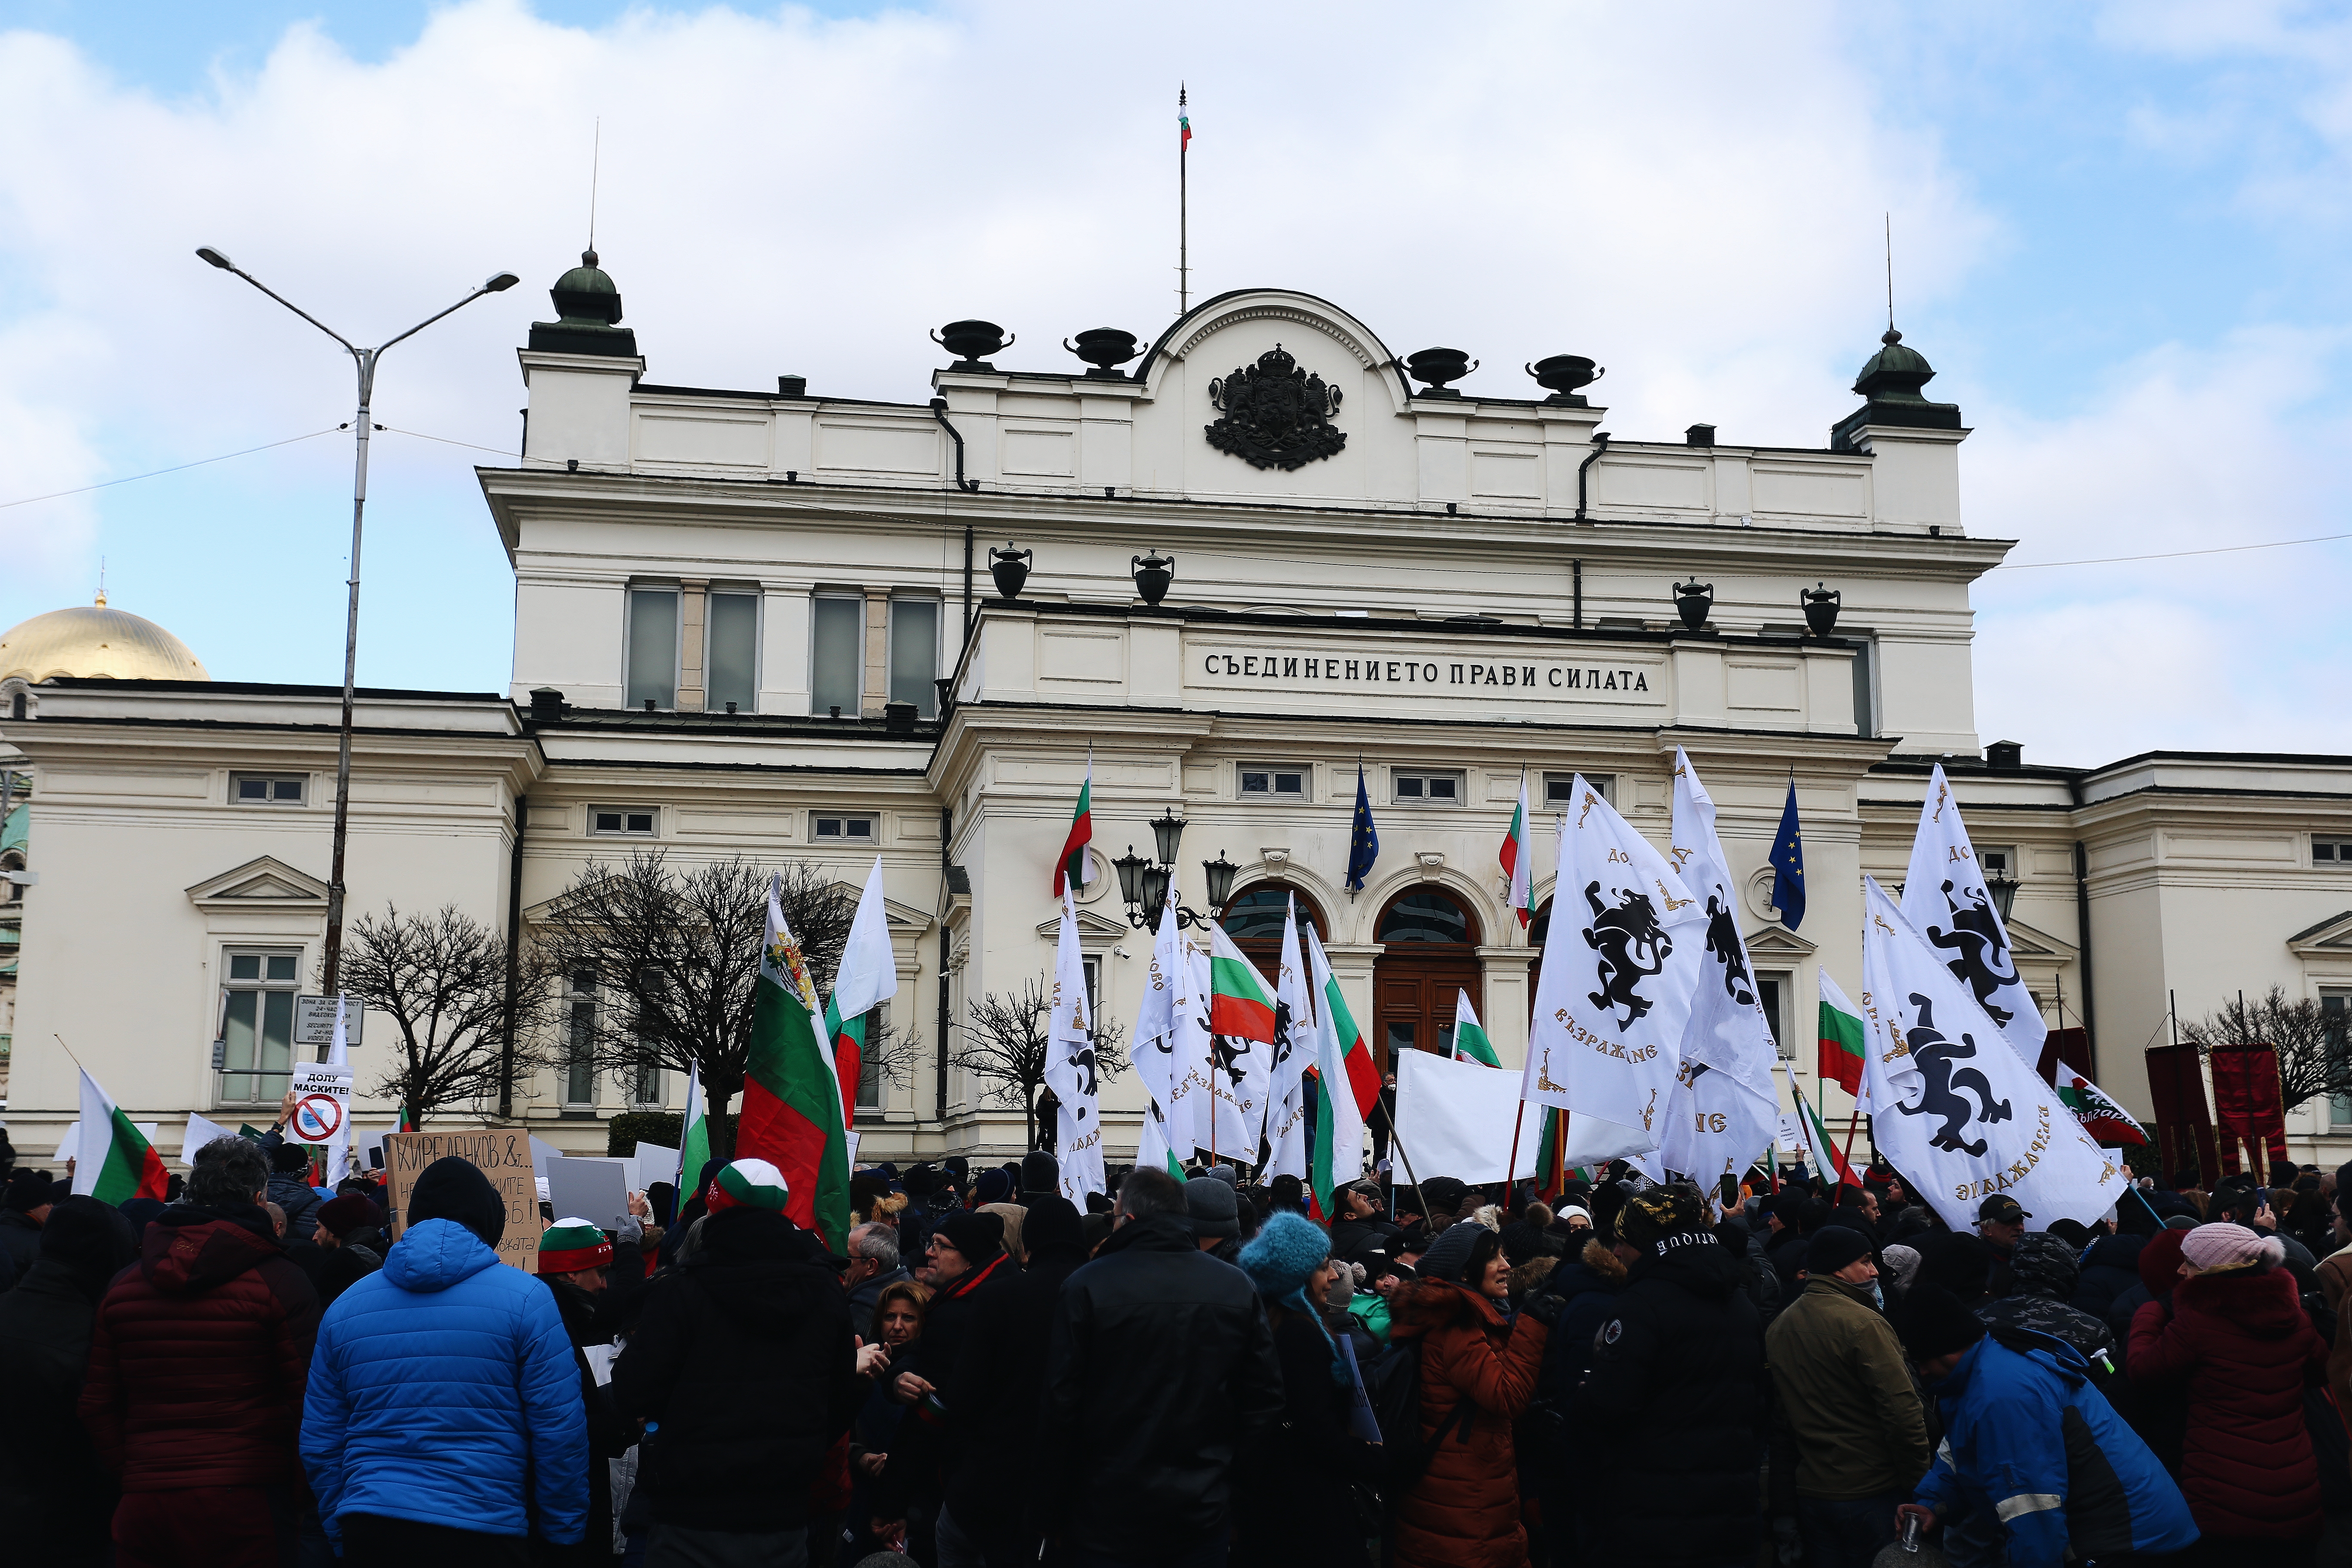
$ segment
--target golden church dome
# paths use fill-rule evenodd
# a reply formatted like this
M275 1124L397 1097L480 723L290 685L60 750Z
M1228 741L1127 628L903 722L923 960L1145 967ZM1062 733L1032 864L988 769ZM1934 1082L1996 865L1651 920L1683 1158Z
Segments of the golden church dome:
M93 605L70 607L37 616L0 635L0 680L16 677L34 683L55 676L136 679L209 680L209 674L183 642L163 627L136 615L108 607L102 592Z

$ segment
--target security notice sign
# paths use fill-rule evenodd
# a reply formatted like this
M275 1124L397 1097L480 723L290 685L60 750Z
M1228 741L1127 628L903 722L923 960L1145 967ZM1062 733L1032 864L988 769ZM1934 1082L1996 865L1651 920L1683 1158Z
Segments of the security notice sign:
M338 1000L337 996L299 994L295 999L294 1043L297 1047L324 1048L331 1046ZM365 1007L354 997L346 1010L346 1039L349 1046L362 1045Z
M417 1177L436 1160L454 1156L478 1167L497 1190L506 1207L505 1230L496 1248L500 1261L533 1273L540 1230L533 1157L529 1136L522 1128L469 1128L388 1134L385 1139L385 1156L394 1240L406 1229L410 1193Z
M290 1087L296 1098L295 1109L287 1131L298 1142L314 1144L331 1143L343 1130L349 1115L352 1089L352 1069L347 1066L331 1066L320 1063L298 1064L291 1069Z

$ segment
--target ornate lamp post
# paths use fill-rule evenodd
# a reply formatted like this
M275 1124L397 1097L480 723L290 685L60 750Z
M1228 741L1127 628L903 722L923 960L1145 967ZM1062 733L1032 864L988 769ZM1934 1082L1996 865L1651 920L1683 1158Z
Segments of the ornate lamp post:
M1170 881L1173 876L1185 821L1170 810L1152 821L1157 863L1136 854L1130 844L1128 854L1111 862L1118 875L1129 923L1136 930L1153 929L1167 899ZM1215 860L1203 860L1209 915L1179 904L1176 913L1180 929L1209 925L1230 899L1234 878L1240 868L1228 860L1222 850Z

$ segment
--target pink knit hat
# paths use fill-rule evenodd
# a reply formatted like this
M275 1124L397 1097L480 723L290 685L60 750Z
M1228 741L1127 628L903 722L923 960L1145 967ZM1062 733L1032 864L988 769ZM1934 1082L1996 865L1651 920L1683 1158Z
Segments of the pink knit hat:
M2284 1246L2274 1237L2265 1236L2243 1226L2224 1222L2199 1226L2186 1232L2180 1246L2182 1259L2201 1272L2274 1267L2284 1258Z

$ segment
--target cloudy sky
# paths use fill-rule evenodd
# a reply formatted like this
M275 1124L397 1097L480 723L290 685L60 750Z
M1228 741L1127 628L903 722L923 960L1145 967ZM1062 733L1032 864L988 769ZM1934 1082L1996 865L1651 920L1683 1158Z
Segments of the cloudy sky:
M1044 342L1101 321L1153 331L1173 311L1173 87L1191 83L1195 290L1279 282L1337 300L1395 344L1460 343L1488 362L1466 386L1521 394L1520 360L1565 350L1601 359L1615 431L1660 437L1706 419L1729 442L1820 446L1885 321L1881 214L1893 214L1899 322L1976 431L1961 454L1969 530L2021 542L1977 592L1979 728L2043 760L2090 763L2156 746L2348 752L2341 597L2352 542L2037 570L2032 565L2347 533L2352 14L2344 5L1307 5L674 6L563 0L315 5L0 0L0 626L89 595L104 558L111 601L173 628L220 678L331 682L339 677L350 450L351 369L334 344L190 253L209 243L354 339L380 342L508 267L526 286L476 304L387 356L379 388L361 674L364 683L494 690L507 681L511 585L469 468L515 446L522 395L511 353L585 237L592 127L604 127L597 242L658 381L752 387L799 372L822 394L913 399L938 356L922 326L982 314ZM28 499L304 436L270 450L63 499Z

